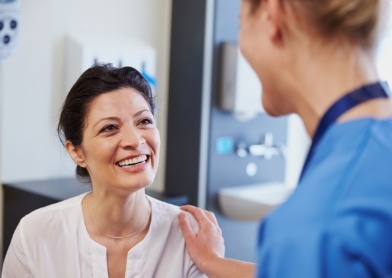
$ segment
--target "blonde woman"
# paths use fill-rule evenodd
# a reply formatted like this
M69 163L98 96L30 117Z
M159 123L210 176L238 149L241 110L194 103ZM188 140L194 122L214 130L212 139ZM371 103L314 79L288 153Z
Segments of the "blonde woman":
M181 225L191 256L199 267L210 277L314 277L392 277L392 170L392 109L389 86L379 79L374 59L381 16L390 1L372 0L242 0L240 19L240 49L257 74L263 86L262 103L267 113L273 116L279 116L295 113L301 117L312 142L297 188L291 198L263 221L259 229L257 270L253 264L222 258L223 248L220 230L212 214L190 206L183 207L194 214L200 225L200 233L195 233L191 230L186 215L181 215Z

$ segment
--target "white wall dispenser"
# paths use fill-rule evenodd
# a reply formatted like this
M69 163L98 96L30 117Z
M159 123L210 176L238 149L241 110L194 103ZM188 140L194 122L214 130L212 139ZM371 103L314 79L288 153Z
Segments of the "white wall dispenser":
M219 106L222 110L232 112L234 117L241 121L244 121L252 119L259 113L265 112L264 111L261 104L261 95L262 87L258 77L247 61L246 61L238 47L238 45L233 43L223 43L221 47L221 59L220 94Z
M154 48L144 41L138 38L132 37L116 36L97 34L74 34L67 37L66 54L66 64L65 91L68 92L82 72L97 63L110 63L114 66L121 67L126 66L130 66L140 71L150 84L154 92L156 85L156 52Z

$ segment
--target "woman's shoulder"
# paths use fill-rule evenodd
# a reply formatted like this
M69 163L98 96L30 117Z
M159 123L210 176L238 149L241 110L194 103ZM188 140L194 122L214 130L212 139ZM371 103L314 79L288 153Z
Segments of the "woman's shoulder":
M179 206L168 203L157 199L150 196L147 196L151 204L152 208L152 217L155 223L161 223L162 225L166 225L171 224L169 225L174 226L179 229L178 216L182 211ZM185 212L188 216L190 220L190 223L194 231L198 231L198 225L192 214Z
M63 209L76 206L81 205L82 200L87 193L83 193L83 194L78 195L58 202L35 210L29 214L36 214L43 213L56 210Z
M152 217L156 219L165 220L165 222L171 221L169 222L171 222L177 218L181 210L178 206L165 202L150 196L146 196L150 202L152 210Z
M42 227L49 223L53 224L57 222L61 222L65 220L69 221L73 219L72 216L81 213L81 204L82 200L86 193L55 203L35 210L23 217L21 221L26 228L30 228L36 226Z
M68 254L73 252L77 246L72 249L72 244L77 241L78 233L79 233L82 214L81 202L85 194L84 194L38 209L24 216L19 223L15 231L10 245L8 250L13 250L10 252L27 261L31 270L36 268L46 271L44 267L39 266L43 259L49 264L57 262L62 262L65 255L64 250L67 250ZM47 255L50 248L50 259Z

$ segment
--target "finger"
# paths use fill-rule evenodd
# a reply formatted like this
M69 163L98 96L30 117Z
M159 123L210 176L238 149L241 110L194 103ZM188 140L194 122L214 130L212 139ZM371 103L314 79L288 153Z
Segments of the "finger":
M193 239L195 236L195 234L191 227L191 225L188 217L185 212L181 212L179 215L179 224L182 231L184 237L186 241Z
M184 205L186 206L181 206L181 209L186 211L192 213L195 218L199 223L207 220L207 219L211 222L216 225L218 225L218 221L216 218L214 213L210 211L206 210L193 206L189 205Z
M191 205L187 205L185 206L181 206L181 209L186 211L192 214L196 220L199 224L199 226L202 226L204 224L208 224L211 222L203 210L197 207Z
M210 211L204 210L205 215L207 216L210 221L216 225L218 225L218 222L214 213Z
M192 205L183 205L179 207L182 208L180 209L187 211L193 210L198 208Z

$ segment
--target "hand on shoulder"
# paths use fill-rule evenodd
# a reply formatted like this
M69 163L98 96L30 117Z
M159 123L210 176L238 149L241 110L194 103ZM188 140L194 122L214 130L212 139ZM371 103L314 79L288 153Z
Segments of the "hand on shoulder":
M225 251L224 240L221 229L218 224L216 217L213 213L190 205L181 206L181 209L192 214L198 223L199 227L198 231L194 232L191 226L190 219L190 215L184 212L180 213L179 218L179 224L186 242L186 246L191 258L201 271L205 273L209 277L223 278L246 277L254 277L256 267L255 264L241 261L224 258Z
M215 216L213 213L190 205L181 206L181 209L192 214L198 223L200 231L196 232L191 228L190 215L182 211L179 216L179 223L186 242L187 249L191 258L200 269L205 273L208 263L217 259L218 258L223 258L225 253L224 240L222 236L222 231L219 226Z

